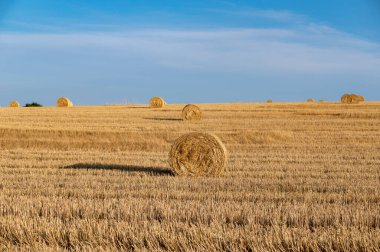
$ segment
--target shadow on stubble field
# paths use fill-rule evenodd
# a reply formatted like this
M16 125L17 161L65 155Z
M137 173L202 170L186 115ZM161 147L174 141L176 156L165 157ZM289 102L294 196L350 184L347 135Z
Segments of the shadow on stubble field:
M78 163L76 164L70 165L62 167L64 169L90 170L117 170L127 172L136 172L147 173L155 175L163 175L172 176L174 175L172 171L168 169L159 167L146 167L142 166L126 165L105 164L93 163Z

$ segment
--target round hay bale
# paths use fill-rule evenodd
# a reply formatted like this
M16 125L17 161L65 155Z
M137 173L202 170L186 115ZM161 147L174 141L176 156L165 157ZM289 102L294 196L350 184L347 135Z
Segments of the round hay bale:
M360 98L359 96L355 94L350 94L352 95L349 95L348 99L348 103L351 104L358 104L360 102Z
M344 94L341 98L341 102L345 104L357 104L361 102L364 102L365 100L365 98L363 96L355 94Z
M324 103L325 101L322 99L317 102L321 103Z
M214 135L206 133L189 133L178 138L172 146L169 155L169 164L175 174L182 176L216 176L223 173L228 160L227 155L227 151L224 145L219 138Z
M167 104L164 100L163 98L159 97L154 97L150 99L150 103L149 101L151 107L154 108L163 108L165 104L166 105Z
M365 100L365 98L363 96L355 94L344 94L341 98L341 102L345 104L357 104L361 102L364 102Z
M307 98L307 102L311 103L315 101L311 98L309 98L308 100Z
M58 99L57 102L57 107L73 107L73 103L67 98L66 97L62 97Z
M192 104L189 104L185 106L182 111L182 119L185 120L194 121L198 121L202 119L202 113L201 109L197 106Z
M346 94L342 95L341 99L341 103L348 103L348 100L350 96L350 94Z
M270 99L269 99L265 102L269 103L273 103L274 102Z
M20 107L20 103L19 103L16 101L12 101L9 103L9 107Z

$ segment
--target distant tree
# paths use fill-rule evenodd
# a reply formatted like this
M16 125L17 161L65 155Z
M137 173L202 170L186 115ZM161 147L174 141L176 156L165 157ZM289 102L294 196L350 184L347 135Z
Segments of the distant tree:
M26 103L24 107L42 107L42 105L36 102L31 102L33 103Z

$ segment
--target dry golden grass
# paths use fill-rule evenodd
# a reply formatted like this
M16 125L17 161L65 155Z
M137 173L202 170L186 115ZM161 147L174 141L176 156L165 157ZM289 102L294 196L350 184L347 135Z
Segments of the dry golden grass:
M53 108L0 108L0 245L0 250L35 250L78 250L97 251L101 250L238 251L351 251L376 251L380 245L380 103L346 104L325 102L321 103L202 104L204 120L189 124L181 120L182 105L169 105L160 110L153 110L145 105L94 107L74 107L68 110ZM179 136L191 132L209 132L218 135L229 151L229 161L223 177L172 177L168 162L168 154L172 144Z

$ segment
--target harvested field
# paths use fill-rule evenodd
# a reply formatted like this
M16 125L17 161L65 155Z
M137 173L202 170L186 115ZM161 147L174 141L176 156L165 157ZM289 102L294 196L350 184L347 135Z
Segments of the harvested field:
M203 120L187 124L181 118L183 105L168 105L159 110L143 105L55 108L0 108L0 250L137 250L268 251L283 250L346 251L350 250L367 251L380 249L380 103L345 104L324 102L320 103L270 103L202 104ZM228 149L229 160L225 173L220 177L181 177L173 176L168 163L168 154L172 144L179 136L192 132L208 132L217 135Z

